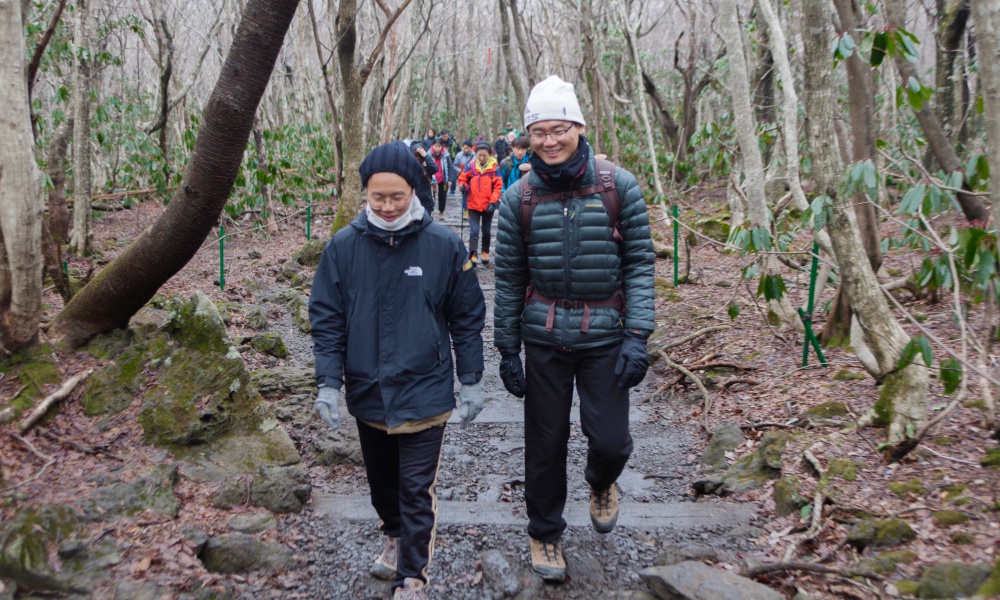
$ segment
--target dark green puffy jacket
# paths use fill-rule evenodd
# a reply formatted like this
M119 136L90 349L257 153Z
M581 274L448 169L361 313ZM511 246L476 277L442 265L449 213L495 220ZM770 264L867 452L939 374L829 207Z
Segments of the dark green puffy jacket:
M622 337L625 329L654 330L654 256L645 202L636 178L624 169L615 167L615 185L620 201L620 232L624 241L619 243L614 240L611 221L598 194L573 199L538 203L533 212L529 241L525 242L521 225L521 185L532 185L541 193L551 193L533 171L506 190L500 204L495 264L496 286L494 318L495 344L498 349L519 349L522 342L572 349L582 349L617 343ZM581 332L585 308L556 306L552 331L546 331L546 321L551 304L524 301L529 282L540 293L549 298L588 302L606 300L623 287L627 303L624 315L614 307L590 308L589 332ZM595 185L595 164L591 155L585 173L577 187L583 188Z

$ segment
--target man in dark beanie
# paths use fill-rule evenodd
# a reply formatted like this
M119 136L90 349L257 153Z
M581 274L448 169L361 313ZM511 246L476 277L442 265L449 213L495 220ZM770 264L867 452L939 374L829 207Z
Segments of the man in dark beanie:
M374 507L387 541L370 574L393 582L394 598L425 599L437 516L435 489L445 426L455 406L455 373L460 383L458 410L463 426L475 419L483 405L480 383L483 367L484 297L462 241L444 226L434 222L418 201L415 190L426 179L421 166L404 143L398 141L376 147L363 160L359 169L367 204L365 211L332 238L324 250L315 276L309 308L319 389L316 407L322 421L335 430L340 427L340 387L346 388L346 408L356 422Z
M523 121L533 148L530 173L509 186L500 203L496 255L495 344L501 355L500 376L507 391L525 399L525 491L532 569L548 581L563 581L567 570L560 542L566 523L562 515L567 495L567 449L574 384L579 394L581 426L588 443L585 477L590 489L590 514L593 528L604 534L616 526L619 508L617 481L633 449L629 428L629 389L641 382L650 363L645 341L654 329L654 256L645 201L635 176L595 156L584 134L585 122L572 85L553 75L536 85L529 95ZM524 368L519 356L524 342Z

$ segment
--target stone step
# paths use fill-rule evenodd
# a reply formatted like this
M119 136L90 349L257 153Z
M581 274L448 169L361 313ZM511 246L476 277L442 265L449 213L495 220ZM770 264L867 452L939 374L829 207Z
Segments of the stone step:
M618 524L623 527L640 528L665 528L684 530L707 527L718 528L730 528L749 523L754 513L753 506L743 504L719 502L705 503L630 503L626 501L622 503ZM438 523L445 525L490 525L523 528L527 522L523 505L501 502L438 501ZM367 495L339 495L319 492L312 495L312 510L318 513L329 515L335 519L360 522L367 521L375 522L379 519ZM567 502L564 517L570 527L590 527L589 502Z

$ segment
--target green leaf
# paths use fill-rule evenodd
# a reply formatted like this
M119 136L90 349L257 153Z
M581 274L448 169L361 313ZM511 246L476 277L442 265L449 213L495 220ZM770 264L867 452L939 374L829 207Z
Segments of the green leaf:
M812 504L808 504L800 508L800 515L803 520L809 518L812 513L813 509Z
M924 335L918 335L917 338L921 355L926 366L931 366L933 359L933 351L929 341Z
M734 302L729 305L728 310L728 315L731 320L735 320L736 317L740 315L740 306Z
M940 377L945 389L945 393L949 395L953 394L957 389L961 381L963 369L961 364L953 356L941 361L941 368Z
M922 87L919 81L916 77L912 76L908 78L907 83L909 90L915 93L919 93Z
M761 278L758 288L757 295L759 298L762 294L767 301L780 301L787 290L781 274L776 274L772 275L764 274Z
M863 172L865 184L870 190L877 188L877 175L874 163L869 159L863 162L864 166Z
M915 435L916 431L915 425L911 421L905 425L905 434L907 438L911 438Z
M918 352L918 346L914 338L911 338L906 345L903 350L897 365L897 369L903 369L910 365Z

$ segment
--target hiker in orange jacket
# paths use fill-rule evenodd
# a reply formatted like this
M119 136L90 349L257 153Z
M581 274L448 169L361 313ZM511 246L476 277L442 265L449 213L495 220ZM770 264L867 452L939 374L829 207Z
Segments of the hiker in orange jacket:
M491 154L489 144L484 141L476 144L476 159L459 175L459 184L463 190L468 190L468 213L470 225L470 238L468 247L470 251L470 260L475 264L481 260L484 265L489 263L489 250L491 239L491 227L495 210L500 198L502 187L502 181L497 173L497 161ZM482 228L482 251L477 255L477 247L480 234Z

